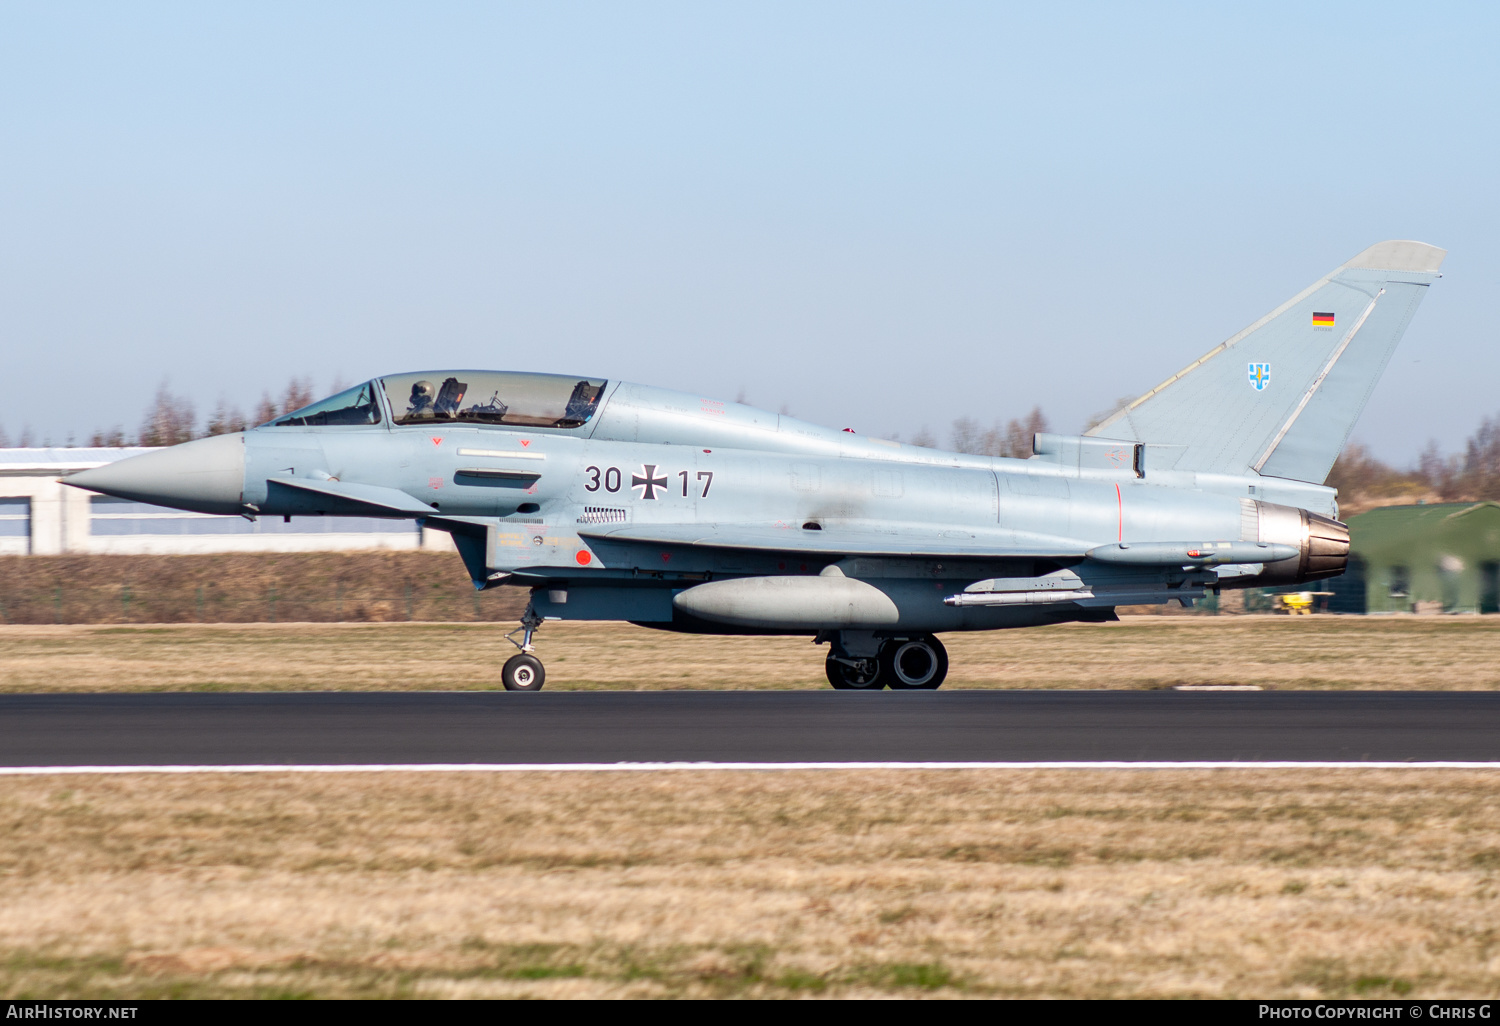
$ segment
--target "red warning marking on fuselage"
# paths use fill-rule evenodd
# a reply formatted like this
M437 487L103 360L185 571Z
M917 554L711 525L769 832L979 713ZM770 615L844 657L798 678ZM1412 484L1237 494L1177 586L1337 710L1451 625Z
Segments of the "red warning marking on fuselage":
M586 550L580 550L575 557L577 563L582 566L588 565L592 559L591 553Z
M432 443L436 446L440 445L442 441L442 437L431 437Z

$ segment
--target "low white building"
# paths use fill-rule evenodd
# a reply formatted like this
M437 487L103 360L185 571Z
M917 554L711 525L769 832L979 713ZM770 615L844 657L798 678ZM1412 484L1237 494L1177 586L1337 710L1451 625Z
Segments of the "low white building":
M98 495L62 484L68 474L154 450L146 448L31 448L0 450L0 555L48 555L68 553L161 554L367 550L452 550L451 538L446 533L419 529L413 521L341 517L257 518L198 514Z

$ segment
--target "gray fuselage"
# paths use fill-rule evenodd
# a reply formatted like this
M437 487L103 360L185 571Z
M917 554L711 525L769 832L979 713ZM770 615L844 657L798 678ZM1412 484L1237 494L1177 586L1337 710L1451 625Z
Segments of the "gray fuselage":
M701 631L969 630L1110 617L1116 605L1195 599L1210 590L1308 578L1308 522L1336 514L1332 489L1288 480L1174 471L1171 452L1129 442L1039 435L1041 455L1025 460L957 454L831 430L738 404L626 383L600 384L586 422L567 426L472 423L439 417L403 425L392 397L371 383L378 423L273 424L124 461L85 486L198 510L252 516L361 515L415 518L452 534L476 587L530 585L540 615L568 619L624 619L655 626ZM152 459L162 468L155 488L120 477L135 463L141 481ZM767 577L774 583L728 587L722 582Z

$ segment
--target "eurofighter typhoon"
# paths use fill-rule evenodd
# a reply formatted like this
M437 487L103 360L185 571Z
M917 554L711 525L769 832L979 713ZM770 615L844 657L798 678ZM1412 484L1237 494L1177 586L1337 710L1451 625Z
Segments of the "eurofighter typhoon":
M936 689L949 668L940 633L1114 620L1117 605L1192 601L1228 589L1299 583L1339 575L1346 567L1350 534L1337 517L1336 491L1322 483L1446 253L1416 241L1389 241L1372 246L1079 437L1038 433L1029 460L965 455L855 435L695 394L591 377L475 370L434 370L383 376L244 432L196 440L72 475L67 483L131 500L214 514L407 518L449 533L476 588L530 588L515 655L500 672L507 690L540 690L545 677L533 637L545 620L623 620L649 628L705 634L805 635L827 645L826 678L837 690Z

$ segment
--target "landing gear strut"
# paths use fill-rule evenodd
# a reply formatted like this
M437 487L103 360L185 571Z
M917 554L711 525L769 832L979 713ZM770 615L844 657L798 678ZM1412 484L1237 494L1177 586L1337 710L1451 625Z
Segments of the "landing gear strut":
M519 627L505 637L521 651L505 663L501 675L502 686L508 691L540 691L545 681L545 670L541 660L534 655L533 636L544 620L529 602L521 617ZM514 638L517 633L523 634L520 642Z
M873 632L840 631L819 635L815 642L830 641L830 652L825 665L825 673L831 685L837 690L934 690L941 686L948 670L949 661L945 648L935 636L929 634L878 639Z
M879 690L885 687L885 681L877 658L863 658L859 659L839 658L830 655L825 664L825 673L833 688L841 690Z

